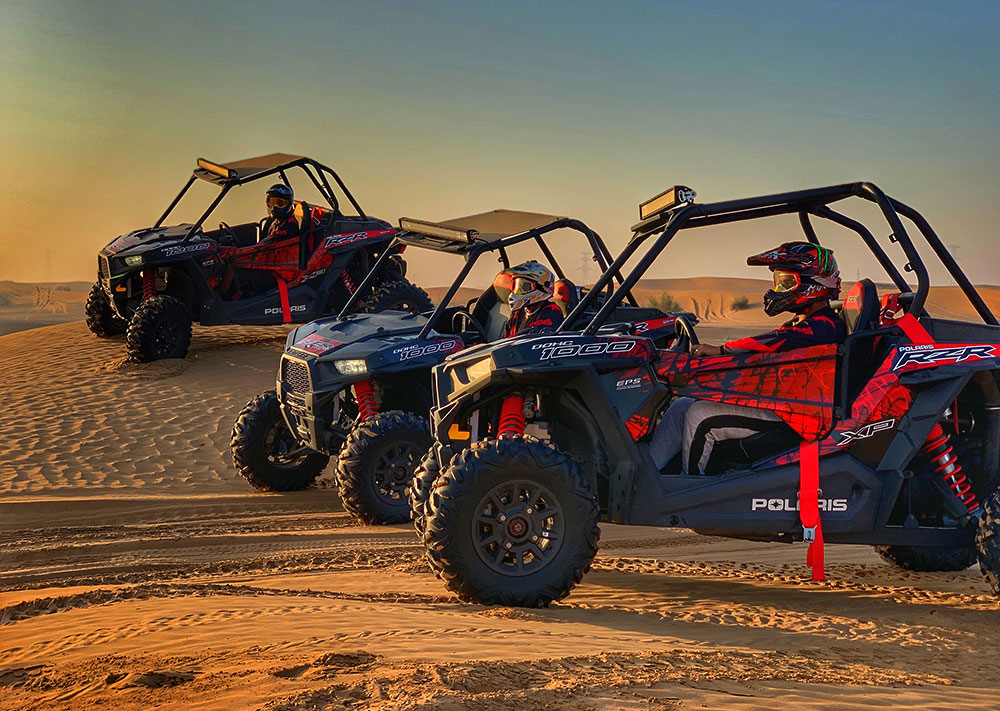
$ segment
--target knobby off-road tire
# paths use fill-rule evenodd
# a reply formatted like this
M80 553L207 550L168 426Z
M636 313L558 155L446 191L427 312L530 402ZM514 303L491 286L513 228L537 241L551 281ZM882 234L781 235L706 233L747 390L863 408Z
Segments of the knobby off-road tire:
M1000 489L992 493L985 501L983 507L983 515L980 521L976 542L979 563L982 574L990 586L994 594L1000 597Z
M351 431L341 449L337 469L337 479L340 496L345 509L364 524L393 524L405 522L410 519L410 506L408 492L413 475L421 458L430 447L432 441L426 418L410 412L391 410L371 417Z
M436 480L427 503L424 541L429 562L448 589L464 601L526 607L540 607L565 597L588 570L596 554L600 535L598 501L583 477L578 464L554 446L530 437L504 437L458 453Z
M85 319L88 329L99 338L106 338L124 333L128 324L115 314L108 299L106 294L100 284L94 284L91 290L85 305Z
M292 459L282 456L300 446L282 417L276 392L270 389L248 402L236 419L231 438L231 450L234 463L240 474L255 488L262 491L286 492L304 489L310 486L327 466L330 457L318 452L310 452Z
M411 515L418 538L423 539L425 528L425 505L429 497L432 486L438 477L442 469L442 458L444 462L444 467L448 466L454 454L453 450L448 446L441 447L441 455L440 459L436 446L432 446L421 460L415 472L409 488L409 496Z
M172 296L162 295L145 300L137 308L126 330L126 345L129 359L139 362L148 362L164 359L185 357L191 340L191 318L187 308L182 301Z
M975 547L965 548L948 548L913 546L895 546L873 546L875 552L887 562L906 570L922 572L940 572L961 571L976 563L977 555Z
M400 279L382 283L365 299L360 309L362 313L376 313L387 310L398 310L418 314L433 309L433 302L424 290L404 279Z

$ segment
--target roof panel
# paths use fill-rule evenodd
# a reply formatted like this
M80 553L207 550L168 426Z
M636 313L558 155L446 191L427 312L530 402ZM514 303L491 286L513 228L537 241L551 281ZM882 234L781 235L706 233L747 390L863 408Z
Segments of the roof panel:
M222 163L213 161L207 162L224 170L222 171L236 174L232 177L220 174L215 169L207 170L199 165L194 171L195 176L217 184L221 184L233 179L240 180L259 173L271 170L280 166L303 159L306 156L279 153L272 154Z
M442 224L465 229L476 229L480 234L480 239L490 242L546 225L564 218L547 214L501 209L492 211L443 221Z

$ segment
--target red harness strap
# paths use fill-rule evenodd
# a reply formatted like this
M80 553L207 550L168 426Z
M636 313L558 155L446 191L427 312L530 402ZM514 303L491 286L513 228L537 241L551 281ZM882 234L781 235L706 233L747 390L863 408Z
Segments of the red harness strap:
M914 345L924 345L933 344L934 340L927 331L911 313L907 313L891 323L898 326L910 340Z
M807 554L807 565L812 566L812 580L819 581L825 580L823 538L818 502L820 493L819 482L819 441L801 442L800 449L800 467L799 508L800 518L803 528L803 540L810 543Z
M278 288L282 311L283 323L287 324L291 323L291 314L288 295L288 283L279 277L277 279Z

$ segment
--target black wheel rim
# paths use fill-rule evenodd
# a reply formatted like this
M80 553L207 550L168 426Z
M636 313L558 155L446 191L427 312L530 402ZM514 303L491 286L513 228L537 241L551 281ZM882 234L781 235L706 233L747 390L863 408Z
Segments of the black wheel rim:
M520 577L535 573L545 567L558 555L565 534L565 518L561 504L549 489L533 481L519 479L505 482L496 486L482 498L477 507L472 523L472 533L477 553L483 562L492 570L507 576Z
M289 457L288 453L301 447L291 433L284 421L279 418L267 428L263 439L264 453L269 463L277 469L290 471L296 469L304 460L306 455L301 455L297 457Z
M414 473L422 455L427 452L425 447L422 451L414 442L397 442L386 447L377 457L372 475L372 482L375 494L382 502L391 506L408 506L408 489Z
M179 318L170 316L166 316L157 323L153 338L153 344L156 355L160 357L168 357L177 353L181 338L182 326Z

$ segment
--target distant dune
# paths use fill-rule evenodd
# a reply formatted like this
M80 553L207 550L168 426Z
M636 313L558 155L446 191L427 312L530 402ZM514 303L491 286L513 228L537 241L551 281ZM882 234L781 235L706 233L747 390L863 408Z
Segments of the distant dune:
M0 281L0 335L50 325L84 319L84 306L91 284L82 282L24 284L10 281Z

